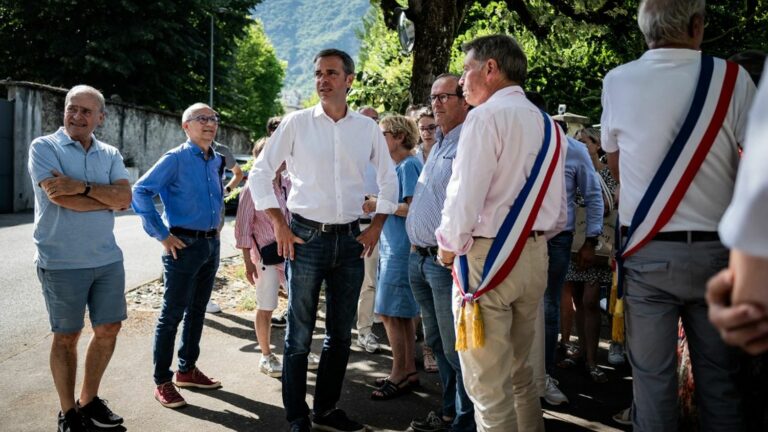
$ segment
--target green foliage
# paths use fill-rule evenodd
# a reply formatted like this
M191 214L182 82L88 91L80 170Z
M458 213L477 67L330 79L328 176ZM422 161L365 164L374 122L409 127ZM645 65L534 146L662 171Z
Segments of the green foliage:
M604 12L595 12L604 4L605 0L529 0L524 4L537 26L546 30L546 36L534 34L516 12L507 9L507 1L476 1L469 7L458 35L453 42L449 72L460 74L464 55L460 45L476 37L489 34L506 33L514 36L522 46L528 58L528 77L525 88L542 94L548 102L550 111L554 111L558 104L567 104L568 111L588 116L595 123L599 122L601 108L600 99L603 78L612 68L637 58L647 49L636 22L637 0L617 2L617 6ZM400 111L407 94L411 71L411 56L400 56L395 32L383 28L380 15L373 18L369 15L366 19L360 58L363 69L357 76L364 85L353 92L355 103L362 105L367 104ZM768 50L768 1L723 0L719 2L709 2L707 9L707 26L702 51L725 58L744 49ZM573 6L573 13L568 15L555 8L552 4L565 4Z
M358 33L361 43L356 81L349 95L350 105L357 106L371 105L380 112L403 112L408 105L409 97L408 93L412 63L412 56L400 56L400 46L396 33L387 30L384 24L382 10L378 7L371 7L363 20L363 31Z
M274 45L278 56L288 63L284 85L283 99L296 106L314 93L312 60L315 54L324 48L337 48L343 50L355 58L359 49L359 42L354 38L355 31L361 27L361 19L369 8L369 0L345 0L342 6L338 0L269 0L254 8L254 14L262 20L266 31Z
M0 0L0 57L6 60L0 63L0 77L39 82L64 87L87 83L102 90L107 97L117 94L124 101L178 112L195 102L208 100L211 23L212 13L214 18L215 97L214 105L226 112L237 113L235 104L242 101L243 85L231 85L242 80L242 68L234 67L236 49L244 44L236 42L249 40L245 32L251 22L247 12L261 0L160 0L149 2L130 0L99 1L65 0L48 0L30 1ZM275 92L272 85L259 94L270 95ZM272 104L274 97L270 96L263 100L264 106ZM261 92L257 89L249 89L249 95ZM271 67L268 62L261 66L265 69ZM241 73L236 78L230 73Z
M262 24L257 21L250 25L245 35L236 42L236 50L234 64L228 76L228 87L231 91L226 94L226 99L221 102L221 112L223 116L230 119L234 122L248 128L257 136L262 134L265 129L267 118L282 113L282 106L278 100L285 72L285 64L277 58L274 49L264 33Z

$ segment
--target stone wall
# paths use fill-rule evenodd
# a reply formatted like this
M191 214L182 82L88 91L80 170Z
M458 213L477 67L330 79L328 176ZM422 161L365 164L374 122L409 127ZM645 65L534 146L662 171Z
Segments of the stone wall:
M151 167L162 154L186 140L186 136L181 128L181 114L146 108L107 99L105 122L94 133L98 139L119 149L133 177L132 182ZM14 168L14 212L33 208L34 202L32 186L27 170L29 145L34 138L55 132L62 124L65 94L67 90L28 82L0 81L0 85L7 87L7 100L14 102L14 133L13 146ZM220 125L216 141L229 146L234 153L250 153L251 144L248 130L240 127Z

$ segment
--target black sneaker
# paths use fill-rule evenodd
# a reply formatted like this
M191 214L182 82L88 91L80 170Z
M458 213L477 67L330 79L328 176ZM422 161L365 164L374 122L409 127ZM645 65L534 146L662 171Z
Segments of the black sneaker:
M271 326L275 328L285 328L287 325L286 315L285 313L279 316L273 316L271 319Z
M66 414L59 412L58 417L58 432L87 432L88 430L81 415L73 408L68 410Z
M331 432L365 432L365 426L349 419L343 411L339 409L335 409L321 416L313 415L312 424L313 428L317 430Z
M110 428L118 426L123 423L123 418L114 413L107 405L107 401L103 400L98 397L95 397L91 402L84 406L80 406L79 400L77 403L80 414L86 422L90 422L94 426L102 428Z
M290 432L311 432L310 423L308 418L303 418L296 420L292 421L290 427Z
M441 432L450 430L450 422L444 421L441 415L434 411L430 411L425 419L417 419L412 421L410 425L411 429L416 432Z

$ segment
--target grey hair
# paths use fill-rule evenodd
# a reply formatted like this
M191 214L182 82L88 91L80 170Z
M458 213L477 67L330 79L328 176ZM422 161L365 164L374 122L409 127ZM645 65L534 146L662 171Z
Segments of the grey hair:
M342 60L343 65L343 69L346 75L353 75L355 72L355 65L353 59L346 52L336 49L332 48L330 49L324 49L317 53L313 59L313 64L317 62L318 59L326 57L337 57Z
M85 94L89 95L93 97L98 101L100 108L100 112L105 113L105 99L103 95L100 91L93 87L86 85L76 85L70 89L67 93L65 97L65 106L69 105L71 98L77 95Z
M462 45L462 51L465 53L473 52L474 59L483 62L489 59L494 59L497 63L502 73L510 80L522 85L525 81L527 77L527 59L522 49L516 40L512 37L507 35L497 34L477 38Z
M642 0L639 6L637 19L638 25L648 45L650 46L664 42L668 43L683 42L690 36L690 24L693 17L697 15L704 17L706 8L706 0Z
M196 103L186 108L182 115L182 124L188 122L196 112L205 109L209 109L213 111L217 115L219 114L208 105L203 103Z

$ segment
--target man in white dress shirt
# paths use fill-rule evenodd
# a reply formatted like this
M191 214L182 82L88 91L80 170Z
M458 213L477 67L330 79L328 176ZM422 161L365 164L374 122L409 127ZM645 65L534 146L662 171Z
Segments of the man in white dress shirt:
M340 396L351 345L351 332L364 273L363 257L369 255L377 243L385 218L396 210L398 193L397 177L383 136L375 121L351 110L345 101L354 78L354 62L344 51L329 49L320 52L314 57L315 83L320 103L314 107L294 112L286 116L255 163L249 178L250 190L257 210L266 210L273 222L279 254L288 259L287 272L289 291L288 323L283 362L283 401L292 432L310 432L310 412L306 400L307 360L315 323L321 284L326 281L326 334L317 375L311 424L316 428L328 431L364 431L363 425L349 419L336 405ZM362 208L365 197L364 179L367 166L373 163L379 189L376 212L369 227L361 233L358 220L363 214ZM293 216L289 227L280 212L272 187L273 174L284 160L293 185L286 203Z
M754 93L754 85L746 71L736 66L732 96L725 100L725 116L719 128L702 107L701 125L715 124L713 140L685 138L685 148L705 148L703 142L712 142L699 168L694 158L681 154L674 166L662 165L678 135L685 136L684 120L698 108L707 105L694 103L698 79L706 64L721 65L722 60L705 58L700 51L704 33L705 0L643 0L638 9L638 23L649 48L639 59L618 67L607 74L603 84L602 145L615 178L621 182L619 214L624 238L629 231L627 226L648 208L647 222L636 227L660 226L659 232L632 228L647 243L637 243L624 258L624 294L628 357L633 369L634 397L632 419L634 431L660 431L677 430L678 416L676 362L678 321L682 319L690 349L702 430L742 430L741 399L733 379L738 367L734 351L727 348L707 319L707 306L704 298L706 280L728 264L728 251L719 241L716 228L731 199L739 159L738 147L744 140L747 112ZM650 182L660 170L670 177L658 189L660 194L673 188L681 199L675 208L668 205L675 199L654 199L652 207L640 200L657 190L658 182ZM687 167L693 175L691 182L677 181L680 166ZM705 98L719 98L721 93L702 86ZM725 81L712 74L715 85ZM632 232L628 242L639 241ZM670 217L665 223L660 208Z
M470 287L476 289L492 243L532 170L533 163L542 148L545 131L544 115L526 97L522 88L527 72L527 60L520 46L510 36L494 35L479 38L464 45L464 71L460 81L466 101L473 106L464 123L442 213L441 223L436 231L439 261L446 266L452 265L455 255L467 255ZM537 313L547 284L547 240L542 233L558 231L565 225L567 214L564 184L565 141L562 136L562 143L550 184L523 248L516 265L498 286L477 299L485 328L485 346L459 352L465 388L474 404L478 432L543 431L544 427L538 392L534 385L532 368L527 364ZM454 283L454 316L461 298ZM561 133L557 128L552 133Z

